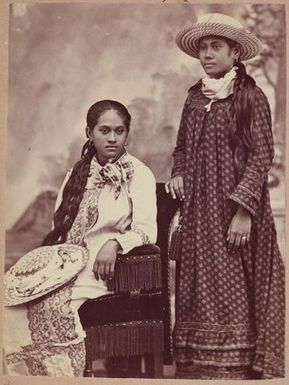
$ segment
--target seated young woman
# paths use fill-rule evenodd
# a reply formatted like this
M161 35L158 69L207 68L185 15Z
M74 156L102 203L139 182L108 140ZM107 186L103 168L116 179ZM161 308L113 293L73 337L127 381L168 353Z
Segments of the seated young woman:
M129 133L131 117L128 111L121 103L110 100L102 100L92 105L88 110L86 133L88 139L83 148L81 158L67 174L57 197L53 228L42 244L48 246L68 244L83 246L88 252L88 257L82 270L71 280L57 289L35 300L23 300L22 304L5 308L5 323L4 340L6 372L11 375L82 376L85 363L85 348L84 343L85 333L81 326L78 314L79 307L88 299L96 298L107 293L107 281L113 277L116 258L119 253L125 254L135 247L148 243L155 243L157 230L156 219L156 188L155 179L150 169L125 150Z

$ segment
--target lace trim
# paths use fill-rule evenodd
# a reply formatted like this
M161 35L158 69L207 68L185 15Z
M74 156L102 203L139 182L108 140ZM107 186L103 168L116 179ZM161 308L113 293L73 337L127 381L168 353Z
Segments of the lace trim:
M95 190L89 190L85 191L83 198L80 205L78 213L68 234L67 243L70 243L82 245L83 244L83 240L88 230L94 226L97 221L98 217L98 202L101 191L102 193L102 188L97 191Z
M21 352L13 353L6 355L7 365L16 365L19 363L24 364L28 370L29 374L35 376L49 376L48 370L45 364L45 359L50 358L54 356L64 355L68 355L70 359L71 366L73 370L73 374L75 377L79 377L83 375L83 371L85 366L85 345L84 340L79 343L71 345L67 347L54 346L50 346L46 344L32 345L25 346Z
M141 237L142 243L143 244L149 244L150 242L149 238L145 233L144 231L137 227L133 226L131 227L131 231L132 231L136 233Z
M70 307L72 287L76 278L76 276L69 284L57 290L50 293L46 296L35 300L27 304L27 311L28 325L31 332L31 338L33 342L37 344L51 342L63 343L71 341L78 337L75 326L74 315Z

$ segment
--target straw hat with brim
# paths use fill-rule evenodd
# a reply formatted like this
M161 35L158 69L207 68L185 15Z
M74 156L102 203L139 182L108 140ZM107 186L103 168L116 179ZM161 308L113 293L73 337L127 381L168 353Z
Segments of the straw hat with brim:
M68 282L80 272L86 266L88 259L88 252L83 246L68 244L59 244L61 245L46 246L40 247L31 251L26 254L13 266L9 270L4 277L4 306L13 306L25 303L33 300L51 292Z
M179 32L176 38L176 42L179 48L189 55L199 59L199 53L198 44L200 38L208 36L216 36L225 37L235 41L239 44L241 49L240 56L240 61L250 59L258 55L263 50L261 41L252 33L244 28L238 20L230 16L216 13L209 13L211 14L206 14L200 17L195 24L184 28Z

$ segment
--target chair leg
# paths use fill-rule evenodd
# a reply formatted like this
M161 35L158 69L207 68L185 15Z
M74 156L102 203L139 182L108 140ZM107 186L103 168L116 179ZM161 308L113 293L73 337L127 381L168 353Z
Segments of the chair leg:
M85 339L86 356L85 363L85 368L83 373L83 377L93 377L92 364L93 359L92 356L92 348L89 341L87 337Z
M138 378L142 377L141 372L141 356L130 356L128 360L128 378Z
M157 353L159 354L154 354L154 377L157 378L162 378L163 376L163 354L161 353Z
M163 354L161 353L158 353L154 354L146 354L145 357L145 374L146 378L163 378Z
M105 362L106 371L108 379L109 378L125 378L127 377L128 367L128 358L126 357L117 356L115 357L108 357Z
M142 377L141 368L141 356L137 356L123 357L117 356L119 357L111 357L106 360L106 364L107 376L110 378L138 378Z

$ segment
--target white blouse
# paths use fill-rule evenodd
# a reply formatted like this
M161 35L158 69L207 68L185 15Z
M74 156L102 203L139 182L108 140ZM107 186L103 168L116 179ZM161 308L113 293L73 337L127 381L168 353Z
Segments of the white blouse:
M150 169L139 160L130 154L124 154L125 160L131 162L133 167L133 173L132 178L121 183L121 190L117 199L115 199L114 188L111 184L106 184L103 188L98 197L98 217L94 225L88 229L85 235L84 240L91 254L95 255L102 245L109 239L116 239L122 247L121 253L125 254L135 247L148 243L156 243L157 227L156 217L157 213L156 200L156 184L154 176ZM61 203L64 186L65 186L72 171L71 169L67 174L61 187L56 202L55 211ZM102 168L94 157L90 169L91 173L96 172ZM89 176L86 185L86 189L91 188L92 183L92 176Z

